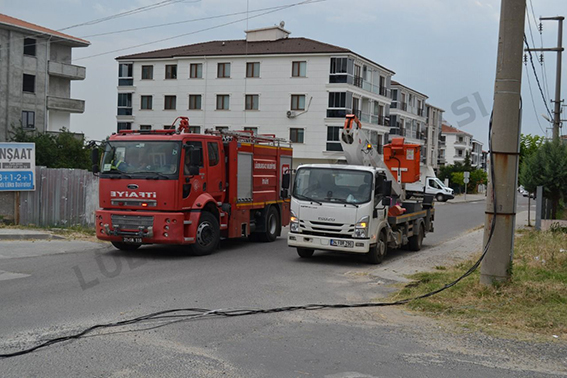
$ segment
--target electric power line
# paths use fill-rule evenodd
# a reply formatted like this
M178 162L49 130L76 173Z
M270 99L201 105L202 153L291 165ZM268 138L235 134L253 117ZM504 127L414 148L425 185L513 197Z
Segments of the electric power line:
M260 17L264 15L277 12L286 9L292 8L292 7L310 4L327 1L328 0L306 0L300 2L291 4L277 9L258 14L254 16L242 18L234 21L228 22L221 24L198 30L191 32L181 34L174 36L130 46L105 52L87 56L74 59L76 61L87 59L104 55L121 52L125 50L136 48L153 44L167 41L186 36L195 34L211 30L216 29L250 19Z
M524 36L524 42L526 46L529 53L529 58L534 74L541 95L545 106L549 117L551 117L551 112L548 106L547 101L543 92L535 66L533 62L533 55L529 45L525 33Z
M547 96L547 98L551 98L547 76L547 69L545 64L545 60L542 59L540 62L540 66L542 73L542 77L544 89ZM543 48L543 42L542 31L538 26L537 20L535 14L532 0L530 0L530 5L532 17L536 28L539 32L540 36L540 47ZM532 43L535 48L535 43L532 35ZM531 26L530 28L530 34L531 32Z
M529 77L529 73L530 72L526 71L526 76L527 78L530 95L534 111L535 117L536 115L536 120L540 129L544 135L545 137L546 133L541 124L539 119L539 115L537 111L533 94L532 89L531 82ZM525 62L526 67L527 66L527 62Z
M282 5L278 6L258 9L249 11L236 12L227 14L205 17L174 22L152 25L141 27L126 29L89 35L83 36L80 38L89 38L109 35L129 32L149 29L169 26L181 24L208 20L239 15L244 14L251 13L255 13L269 10L278 9L286 7L286 5Z

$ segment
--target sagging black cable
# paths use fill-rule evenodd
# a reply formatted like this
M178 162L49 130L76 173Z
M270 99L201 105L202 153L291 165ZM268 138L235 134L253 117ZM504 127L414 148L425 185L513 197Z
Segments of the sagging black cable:
M30 348L10 353L0 354L0 358L9 358L24 355L52 345L81 338L98 329L105 329L119 327L147 321L180 318L170 323L212 316L229 317L237 317L250 315L300 311L311 311L327 309L364 308L393 306L406 304L413 301L430 297L450 288L473 273L480 265L487 253L493 237L496 224L497 205L494 188L494 180L495 176L493 160L492 139L492 131L493 113L491 113L489 124L489 146L491 161L490 169L492 189L493 215L488 238L482 254L478 260L460 277L436 290L414 297L391 302L378 302L372 303L368 302L349 304L314 304L280 307L265 309L250 309L216 310L193 308L185 308L164 310L121 321L94 325L74 334L51 339ZM178 314L185 312L189 314ZM522 108L520 104L520 113Z

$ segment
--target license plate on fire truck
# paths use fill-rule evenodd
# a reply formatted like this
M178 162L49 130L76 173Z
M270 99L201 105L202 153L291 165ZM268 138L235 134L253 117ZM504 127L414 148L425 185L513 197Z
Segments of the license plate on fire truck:
M354 246L354 242L352 241L337 240L331 239L330 242L331 246L337 246L342 247L353 248Z
M137 244L141 244L142 242L142 238L140 237L123 237L123 242L126 243Z

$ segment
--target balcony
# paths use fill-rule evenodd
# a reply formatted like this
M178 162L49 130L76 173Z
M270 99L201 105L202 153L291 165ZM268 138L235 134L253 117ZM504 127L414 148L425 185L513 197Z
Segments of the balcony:
M417 115L423 117L424 115L424 109L417 109Z
M118 86L133 86L133 78L119 78L118 81Z
M458 141L458 140L454 142L455 147L456 146L460 146L464 147L468 145L466 143L463 139L463 141Z
M86 69L85 67L69 64L62 63L53 61L48 61L48 74L54 76L66 78L72 80L84 80L86 77Z
M391 108L399 109L405 111L407 111L407 103L403 102L396 102L391 104Z
M326 117L329 118L345 118L347 114L351 114L351 113L350 109L327 109L327 112Z
M354 85L360 88L363 88L363 78L359 76L354 76L354 80L353 85Z
M57 110L72 113L83 113L85 108L85 101L81 100L66 98L57 97L51 96L47 96L47 108L51 110Z

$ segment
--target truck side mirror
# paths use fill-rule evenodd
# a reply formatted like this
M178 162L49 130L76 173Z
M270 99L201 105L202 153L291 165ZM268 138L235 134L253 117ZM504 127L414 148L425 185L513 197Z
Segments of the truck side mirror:
M100 172L99 165L99 151L97 147L93 148L91 152L92 170L93 174L96 174Z
M384 197L388 197L391 196L392 188L392 182L388 180L384 180L382 184L382 194Z
M282 188L285 189L289 189L290 185L290 174L288 173L284 174L283 173L282 180Z

